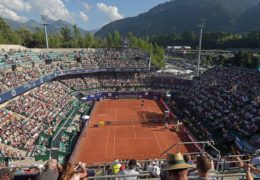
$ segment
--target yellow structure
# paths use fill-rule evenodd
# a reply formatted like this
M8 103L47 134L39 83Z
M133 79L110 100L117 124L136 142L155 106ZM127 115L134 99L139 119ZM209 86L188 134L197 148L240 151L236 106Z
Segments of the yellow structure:
M99 121L98 124L99 127L104 127L105 126L105 122L103 121Z

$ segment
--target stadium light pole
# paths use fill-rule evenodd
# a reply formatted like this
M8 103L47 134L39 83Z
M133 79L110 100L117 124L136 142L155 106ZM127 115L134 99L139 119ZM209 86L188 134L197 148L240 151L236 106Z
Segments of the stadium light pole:
M199 45L198 57L197 66L197 74L195 75L199 76L200 72L200 68L201 56L201 49L202 41L203 29L206 25L206 20L207 19L204 18L200 19L200 23L199 26L200 30Z
M149 63L148 68L150 72L151 66L151 54L149 58Z
M46 44L46 48L48 49L49 48L48 39L47 28L48 24L47 20L48 22L48 16L46 15L41 15L41 23L44 27L45 34Z

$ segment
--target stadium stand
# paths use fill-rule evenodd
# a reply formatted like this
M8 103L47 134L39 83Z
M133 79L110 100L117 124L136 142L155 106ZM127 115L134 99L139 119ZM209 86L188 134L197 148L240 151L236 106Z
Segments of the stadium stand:
M147 54L140 51L136 49L125 50L107 49L99 49L95 51L91 51L83 50L79 51L67 52L35 52L25 49L24 51L11 49L9 51L3 50L0 53L0 80L1 85L0 94L7 90L14 88L31 81L36 79L53 71L57 70L61 70L77 68L126 68L148 68L149 64L149 58ZM12 71L11 67L15 67L16 71ZM46 63L49 59L49 63ZM54 62L51 65L50 62Z
M224 138L226 144L236 144L238 138L248 142L239 147L241 152L253 152L252 146L259 147L259 126L260 119L259 102L259 74L232 68L216 67L207 71L198 78L188 82L167 76L162 77L153 72L95 72L62 76L41 85L6 102L0 109L0 142L1 166L11 169L17 178L24 174L29 174L34 177L40 172L42 167L33 165L28 167L18 166L12 167L9 163L10 159L17 160L25 159L27 155L34 156L36 160L44 161L54 156L62 163L65 157L72 152L74 143L84 123L79 117L84 114L90 114L93 102L83 103L81 98L85 96L103 92L145 92L152 91L164 93L171 93L174 103L170 99L169 103L174 111L184 122L199 140L214 140L217 147L224 146L219 137ZM8 51L4 50L0 51L0 94L38 79L55 71L61 72L72 69L131 68L135 69L149 68L149 58L147 54L136 49L112 49L49 51L38 52L27 49L18 51L12 49ZM212 177L221 177L234 172L233 176L245 177L244 171L235 158L238 157L229 155L220 157L212 156L215 170ZM165 160L150 159L145 161L137 161L136 168L139 177L158 178L161 171L161 167L165 165ZM113 162L92 167L88 167L88 173L93 175L93 179L97 177L104 178L119 177L112 170ZM127 169L128 160L121 160L121 170ZM241 156L243 161L250 161L250 157ZM190 161L194 163L196 155L192 155ZM223 150L230 152L229 148ZM17 65L13 70L12 65ZM194 174L187 175L194 176Z
M215 67L204 73L199 79L195 80L191 88L185 88L178 92L174 97L177 107L182 113L182 118L187 120L187 123L197 135L199 139L203 139L206 137L209 139L213 138L218 140L217 136L222 138L217 142L220 143L225 139L225 143L234 143L236 136L246 140L257 147L259 147L260 119L259 112L259 89L260 85L259 74L248 72L238 69L219 67ZM245 145L243 148L246 152ZM246 150L250 151L250 148Z

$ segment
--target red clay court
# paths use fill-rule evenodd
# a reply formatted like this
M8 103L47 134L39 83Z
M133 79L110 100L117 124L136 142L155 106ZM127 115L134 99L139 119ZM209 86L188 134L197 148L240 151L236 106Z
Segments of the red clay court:
M91 164L110 162L114 161L116 159L129 159L133 158L139 160L160 158L160 154L173 144L180 142L189 141L187 137L181 132L177 133L164 127L164 125L161 121L164 117L160 102L155 100L144 100L144 108L141 107L141 100L135 99L121 99L119 100L104 100L96 103L92 111L88 127L84 128L71 157L71 162L84 162ZM183 145L179 147L181 152L188 152L189 147ZM104 121L108 123L103 127L96 127L99 121ZM178 152L175 147L171 152Z

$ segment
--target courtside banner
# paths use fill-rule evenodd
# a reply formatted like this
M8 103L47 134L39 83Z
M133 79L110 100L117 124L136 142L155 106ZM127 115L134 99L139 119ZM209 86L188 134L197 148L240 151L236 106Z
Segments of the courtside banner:
M4 93L0 94L0 104L9 100L30 90L41 85L42 84L52 80L53 79L57 76L57 72L50 74L46 76L39 78L38 80L32 81L16 88L14 89L12 89Z
M89 73L104 72L140 72L140 71L144 72L148 72L149 70L150 69L142 68L97 68L93 69L80 69L70 70L66 70L58 71L56 72L58 76L72 75L81 74Z
M193 136L191 132L183 125L182 126L182 130L187 136L191 142L197 142L197 141ZM198 144L194 143L194 145L201 153L202 151L202 147Z
M165 95L159 92L147 91L143 92L106 92L93 94L87 95L85 96L84 101L90 101L102 99L110 99L127 98L148 98L153 99L154 96L160 97L164 97L162 96Z

